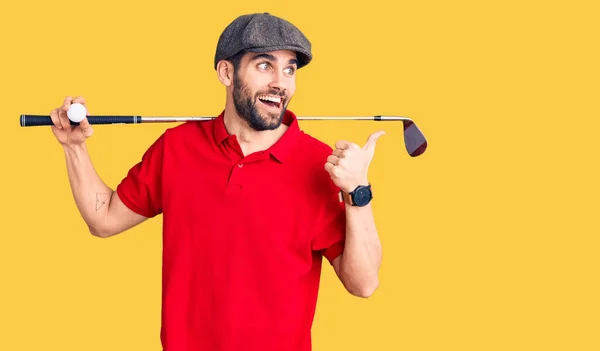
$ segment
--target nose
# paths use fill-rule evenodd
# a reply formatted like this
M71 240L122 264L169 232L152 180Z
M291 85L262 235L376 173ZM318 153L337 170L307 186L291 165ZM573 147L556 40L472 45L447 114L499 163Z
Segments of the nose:
M285 77L283 72L276 71L271 75L271 80L269 86L270 88L281 91L285 91L288 87L288 78Z

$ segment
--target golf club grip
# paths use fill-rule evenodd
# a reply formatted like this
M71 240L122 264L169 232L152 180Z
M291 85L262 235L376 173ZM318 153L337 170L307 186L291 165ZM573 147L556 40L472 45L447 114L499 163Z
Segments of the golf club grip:
M141 116L88 116L87 118L89 123L93 125L98 124L128 124L141 123ZM50 116L44 115L21 115L20 119L20 123L22 127L34 126L49 126L53 125L53 123ZM71 125L79 125L78 122L69 121Z

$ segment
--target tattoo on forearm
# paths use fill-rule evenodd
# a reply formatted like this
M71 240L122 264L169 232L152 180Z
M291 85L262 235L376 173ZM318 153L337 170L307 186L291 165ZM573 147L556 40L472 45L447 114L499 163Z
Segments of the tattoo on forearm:
M106 193L97 193L96 196L96 211L98 211L108 200L110 196L110 194Z

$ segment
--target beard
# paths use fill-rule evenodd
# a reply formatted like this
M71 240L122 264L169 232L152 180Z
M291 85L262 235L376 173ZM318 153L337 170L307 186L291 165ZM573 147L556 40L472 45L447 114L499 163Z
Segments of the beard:
M251 128L257 131L273 130L278 128L281 124L289 101L279 92L275 90L269 90L262 92L257 92L253 97L247 85L242 82L238 76L237 72L234 72L234 81L233 102L239 116L246 121ZM280 96L282 99L282 107L280 113L263 112L262 114L259 112L256 105L259 100L258 95L267 95Z

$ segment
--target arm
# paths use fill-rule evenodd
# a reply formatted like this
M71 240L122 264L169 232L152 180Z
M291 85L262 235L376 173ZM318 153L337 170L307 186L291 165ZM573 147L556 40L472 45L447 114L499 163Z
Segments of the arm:
M382 250L373 215L372 207L370 203L363 207L354 206L345 203L346 217L346 235L343 253L331 262L337 275L348 291L355 296L370 297L379 285L378 274L382 258ZM336 145L336 150L328 157L325 168L329 173L334 183L343 191L347 193L352 191L359 185L367 185L367 171L374 155L376 141L385 132L376 132L369 137L366 145L362 148L355 144L345 141L339 141Z
M78 126L71 126L67 114L70 104L79 102L85 105L85 100L81 97L74 99L67 97L64 101L62 106L54 110L50 113L53 122L52 131L63 148L66 160L67 170L71 189L77 206L91 233L99 237L109 237L132 227L142 222L147 218L140 215L127 208L121 201L115 192L104 183L95 170L87 150L85 142L94 132L86 117Z
M378 274L382 258L382 250L376 227L374 221L372 210L370 204L364 207L357 207L346 204L346 236L344 249L343 253L334 260L332 264L337 275L347 290L355 296L364 297L370 297L379 285Z
M85 144L69 146L64 146L68 175L73 195L78 208L89 229L91 234L100 237L109 237L118 234L143 222L148 218L134 212L124 205L115 191L104 183L95 170Z

